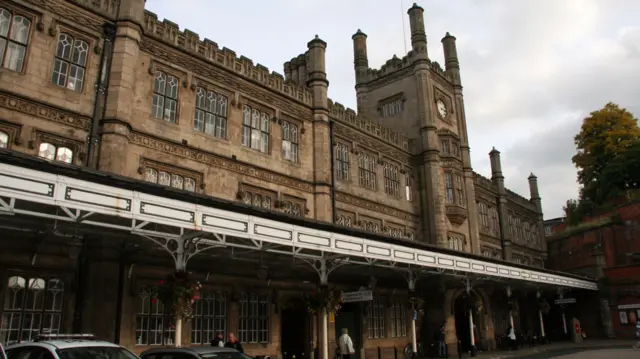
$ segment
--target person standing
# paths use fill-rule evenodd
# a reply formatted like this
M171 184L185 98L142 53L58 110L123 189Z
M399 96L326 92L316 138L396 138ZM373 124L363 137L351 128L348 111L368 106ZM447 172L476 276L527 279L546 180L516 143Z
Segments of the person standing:
M211 341L211 346L216 347L224 347L225 344L223 334L219 332L215 335L217 336Z
M338 340L338 345L340 353L342 359L350 359L352 355L356 353L354 349L352 340L348 334L348 328L342 328L340 337Z
M635 333L637 342L636 343L632 348L635 349L639 349L640 347L640 318L639 318L636 323L636 328Z
M225 344L224 347L231 348L235 349L241 353L244 353L243 348L241 344L237 339L233 333L229 333L228 336L228 340Z

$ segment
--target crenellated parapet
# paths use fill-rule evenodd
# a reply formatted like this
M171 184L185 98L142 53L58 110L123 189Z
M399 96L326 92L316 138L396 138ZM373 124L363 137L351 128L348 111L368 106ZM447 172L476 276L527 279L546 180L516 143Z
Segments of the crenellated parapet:
M508 200L533 211L536 211L536 207L534 203L533 203L528 199L508 189L506 189L507 197Z
M329 99L328 101L329 117L340 122L345 123L371 135L406 152L410 151L408 138L396 132L373 121L369 120L357 115L355 111L349 108L345 108L342 104L336 102L336 103Z
M283 95L312 107L313 99L313 93L305 87L301 87L292 81L287 81L284 76L276 72L270 72L268 68L260 64L255 65L251 59L243 56L238 57L234 51L225 47L219 50L218 43L208 39L201 40L198 34L187 29L181 32L178 25L166 19L159 21L155 13L145 10L143 27L145 35L186 51L197 57L233 72L247 79L257 83ZM91 3L95 0L77 0Z
M496 189L494 182L487 178L476 172L473 172L474 178L474 184L479 187L483 188L494 193L498 192L497 191L497 187Z
M120 2L119 0L71 0L76 4L89 10L105 16L110 19L115 19L118 13Z
M450 74L447 73L437 61L426 60L410 51L406 56L399 58L395 55L384 63L379 69L368 68L359 79L361 83L368 83L373 82L391 75L396 74L404 70L411 71L414 65L417 60L426 61L429 65L433 73L434 73L441 77L449 83L453 83L453 79Z

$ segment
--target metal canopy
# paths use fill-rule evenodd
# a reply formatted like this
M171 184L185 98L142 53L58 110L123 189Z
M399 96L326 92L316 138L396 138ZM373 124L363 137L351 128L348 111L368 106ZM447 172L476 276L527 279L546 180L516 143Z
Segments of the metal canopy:
M357 264L402 270L411 275L419 275L426 272L442 273L447 272L469 277L490 279L499 282L518 282L524 285L551 286L597 290L597 284L593 281L512 266L505 264L387 243L308 227L171 199L130 190L114 185L110 186L7 164L0 163L0 214L8 215L17 214L125 231L151 240L167 250L173 256L178 270L184 270L190 257L211 248L234 247L296 257L312 265L325 283L330 270L346 264Z

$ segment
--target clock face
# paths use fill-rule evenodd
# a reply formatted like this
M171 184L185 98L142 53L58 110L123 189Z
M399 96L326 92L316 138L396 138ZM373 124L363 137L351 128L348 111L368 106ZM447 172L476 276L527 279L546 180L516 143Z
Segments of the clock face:
M445 104L442 100L438 100L436 104L439 115L443 118L445 118L447 114L447 109Z

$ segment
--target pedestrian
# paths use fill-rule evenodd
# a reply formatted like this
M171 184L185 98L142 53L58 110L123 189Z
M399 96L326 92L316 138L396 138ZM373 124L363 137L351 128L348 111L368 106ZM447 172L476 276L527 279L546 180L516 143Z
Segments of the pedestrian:
M228 336L228 340L225 344L224 347L231 348L235 349L241 353L244 353L243 348L241 344L237 339L233 333L229 333Z
M354 349L352 340L348 334L348 328L342 328L341 333L342 334L338 340L338 345L340 353L342 359L350 359L352 355L356 353Z
M636 343L632 348L635 349L639 349L640 347L640 319L638 319L636 323L636 328L635 333L637 342Z
M220 332L219 331L216 335L216 336L211 342L211 346L216 347L224 347L225 345L223 334Z

